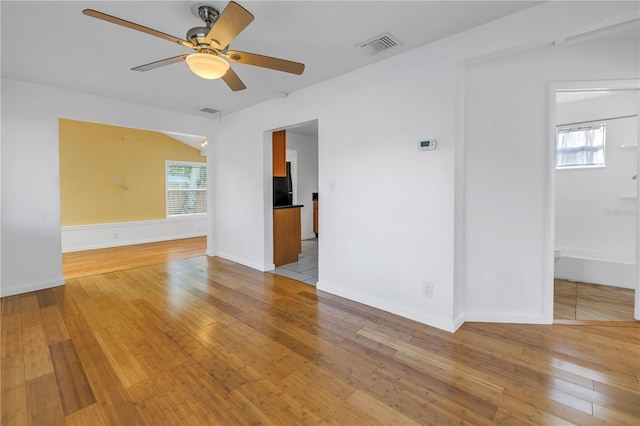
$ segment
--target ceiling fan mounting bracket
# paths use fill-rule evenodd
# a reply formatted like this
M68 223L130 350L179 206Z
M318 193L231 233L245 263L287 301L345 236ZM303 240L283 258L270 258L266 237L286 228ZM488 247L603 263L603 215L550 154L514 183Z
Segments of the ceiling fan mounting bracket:
M203 20L208 28L210 28L216 22L220 15L219 11L210 5L203 5L198 7L198 13L199 17Z

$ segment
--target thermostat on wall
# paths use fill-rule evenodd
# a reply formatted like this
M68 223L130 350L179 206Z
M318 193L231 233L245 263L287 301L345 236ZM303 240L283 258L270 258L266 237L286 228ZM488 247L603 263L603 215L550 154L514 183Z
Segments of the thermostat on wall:
M418 149L423 151L436 149L437 145L437 143L436 139L429 139L425 140L419 141L418 145Z

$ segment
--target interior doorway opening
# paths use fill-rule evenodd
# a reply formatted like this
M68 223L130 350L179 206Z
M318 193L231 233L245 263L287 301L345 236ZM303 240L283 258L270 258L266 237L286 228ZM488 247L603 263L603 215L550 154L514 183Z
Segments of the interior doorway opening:
M548 250L550 270L547 286L553 321L629 321L638 318L639 245L638 186L636 178L640 156L638 151L640 83L636 80L623 81L571 82L552 84L550 93L549 220ZM602 142L597 142L595 134L601 130ZM593 155L597 150L602 155L596 162Z
M274 267L273 273L291 278L315 286L318 281L319 273L318 250L320 233L318 227L319 204L318 183L318 121L314 120L309 122L288 126L275 132L286 131L284 168L273 162L273 213L274 221L272 234ZM296 249L286 262L282 261L282 253L284 245L295 245ZM293 217L290 210L295 210L296 220L300 222L292 224L285 217ZM283 148L273 146L273 157L283 154L276 152ZM291 230L292 226L300 229ZM285 247L286 252L292 251ZM276 168L281 173L275 173ZM299 236L294 234L299 232Z
M60 204L63 277L68 278L86 274L123 269L149 262L202 254L206 249L210 228L211 191L207 190L209 177L206 155L207 137L173 132L140 129L71 119L60 118L58 139L60 182Z

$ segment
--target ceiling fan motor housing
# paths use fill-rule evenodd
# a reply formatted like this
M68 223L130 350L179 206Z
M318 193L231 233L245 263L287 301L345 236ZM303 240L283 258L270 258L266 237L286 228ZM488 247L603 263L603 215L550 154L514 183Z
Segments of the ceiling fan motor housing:
M207 47L202 45L204 44L208 45L210 44L206 41L206 37L210 29L207 27L197 27L190 29L187 33L187 40L191 41L195 46L202 47Z

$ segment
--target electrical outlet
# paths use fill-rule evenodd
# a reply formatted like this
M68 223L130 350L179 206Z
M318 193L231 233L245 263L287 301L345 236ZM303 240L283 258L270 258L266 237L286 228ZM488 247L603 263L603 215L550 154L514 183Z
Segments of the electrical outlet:
M433 283L428 282L424 282L423 285L423 296L430 298L433 298Z

